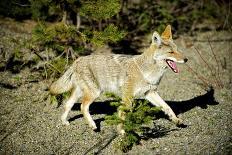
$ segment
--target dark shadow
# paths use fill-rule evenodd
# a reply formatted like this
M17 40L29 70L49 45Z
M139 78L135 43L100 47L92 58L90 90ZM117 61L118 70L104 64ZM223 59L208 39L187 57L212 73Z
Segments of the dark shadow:
M1 67L0 66L0 71L3 72L7 70L11 71L11 73L15 74L20 73L21 70L27 67L31 68L34 64L35 66L35 62L31 60L29 61L25 61L25 62L22 60L16 59L15 56L11 56L8 60L5 66Z
M101 131L100 124L101 122L105 120L105 118L98 118L100 119L96 119L95 121L97 128L97 129L93 131L97 132L100 132Z
M138 54L137 51L138 53L138 48L133 46L132 43L132 41L128 40L123 40L118 43L116 44L109 44L109 45L111 48L113 53L118 54L126 54L133 55Z
M8 89L17 89L19 87L6 83L4 83L0 82L0 87L2 87Z
M110 43L108 44L112 50L113 53L116 54L122 54L135 55L140 54L139 51L141 49L147 47L142 44L142 40L137 39L140 37L133 38L135 37L133 36L130 37L132 38L129 38L122 40L118 42L116 43L118 44ZM140 35L142 36L145 34Z
M68 121L71 122L84 116L81 114L79 115L77 115L69 119Z
M178 128L172 129L167 129L166 127L155 124L154 123L154 127L152 128L147 127L143 127L142 132L142 136L141 134L140 138L146 140L153 138L159 138L164 136L168 134L169 132L179 130Z
M102 150L103 150L117 137L117 133L113 130L111 134L106 136L105 138L101 139L98 140L100 141L97 141L95 145L91 146L89 149L88 148L84 154L85 155L89 154L93 154L95 155L100 154Z
M10 57L10 58L7 62L6 66L5 66L4 70L9 70L13 73L19 73L22 65L23 65L23 62L19 60L15 60L14 56Z
M191 99L184 101L166 101L173 110L175 113L177 115L181 113L184 113L196 107L201 107L199 108L205 109L209 106L207 105L215 105L220 104L215 100L214 96L214 92L215 92L213 88L211 88L204 94Z
M90 105L90 113L94 115L95 114L104 114L111 115L118 110L117 109L117 108L113 106L109 105L111 104L109 103L113 101L107 101L103 102L95 102ZM73 108L71 109L75 111L80 111L80 105L82 104L76 103L78 104L74 104Z

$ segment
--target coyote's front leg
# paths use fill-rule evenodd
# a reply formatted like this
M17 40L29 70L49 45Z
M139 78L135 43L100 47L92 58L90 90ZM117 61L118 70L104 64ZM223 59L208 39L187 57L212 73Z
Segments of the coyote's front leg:
M144 97L154 105L160 107L161 107L161 108L164 112L164 113L168 115L171 120L178 125L184 124L183 123L183 121L179 118L177 118L177 117L173 111L167 103L159 96L157 92L152 92L154 91L150 92L145 96L147 97Z
M134 89L133 85L132 80L128 80L125 84L122 89L122 104L123 105L119 106L118 111L118 116L121 120L125 120L126 115L126 111L129 110L131 110L133 102L133 87ZM125 130L123 128L123 123L120 123L118 126L118 132L123 135L124 133L125 135Z

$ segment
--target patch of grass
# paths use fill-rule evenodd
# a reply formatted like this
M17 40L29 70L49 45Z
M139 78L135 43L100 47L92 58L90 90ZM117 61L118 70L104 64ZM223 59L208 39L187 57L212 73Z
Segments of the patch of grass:
M17 81L19 81L23 79L19 76L14 76L13 79Z

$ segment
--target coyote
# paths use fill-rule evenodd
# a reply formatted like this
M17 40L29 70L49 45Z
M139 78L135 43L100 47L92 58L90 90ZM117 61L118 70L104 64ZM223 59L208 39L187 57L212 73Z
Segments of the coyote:
M90 127L94 130L97 129L96 125L89 112L89 105L104 92L111 92L122 98L122 102L126 107L130 108L134 98L143 98L149 101L153 105L161 107L165 114L168 115L171 120L178 125L182 124L182 120L178 118L169 106L157 93L157 88L165 71L169 68L175 73L179 73L176 63L185 63L188 59L183 56L178 50L176 44L173 42L171 28L169 24L165 29L161 36L156 32L153 33L150 47L144 50L143 54L133 56L117 54L107 55L92 55L78 58L64 74L64 75L51 85L50 90L51 94L60 94L65 92L71 90L71 95L65 104L65 110L61 117L62 123L66 125L69 125L67 118L69 112L75 103L79 100L81 101L81 110ZM119 107L118 114L120 118L125 119L124 117L125 113ZM121 127L119 132L123 134L125 132Z

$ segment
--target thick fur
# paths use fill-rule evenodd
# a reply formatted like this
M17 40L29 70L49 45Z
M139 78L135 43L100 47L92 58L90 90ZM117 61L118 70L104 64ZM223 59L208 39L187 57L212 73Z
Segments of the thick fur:
M50 93L55 95L56 94L60 94L68 91L71 90L72 86L72 79L73 69L71 66L64 74L64 75L51 85L50 89Z
M167 26L165 30L160 37L158 33L155 31L152 37L152 42L149 48L145 49L141 55L132 56L124 55L92 55L78 58L69 69L65 72L63 76L51 85L50 90L51 94L59 94L71 90L71 96L65 104L65 111L61 118L63 123L68 125L67 116L73 105L77 100L81 100L81 110L88 123L91 128L96 129L96 125L89 113L89 105L104 92L111 92L121 97L123 103L130 108L133 98L144 98L150 101L154 106L160 106L173 122L180 124L182 121L178 118L176 116L172 110L158 94L156 91L162 77L168 67L168 66L165 60L168 59L176 62L183 63L187 60L178 50L172 39L171 27ZM123 120L124 112L119 110L119 115ZM120 132L124 134L124 130L120 128Z

